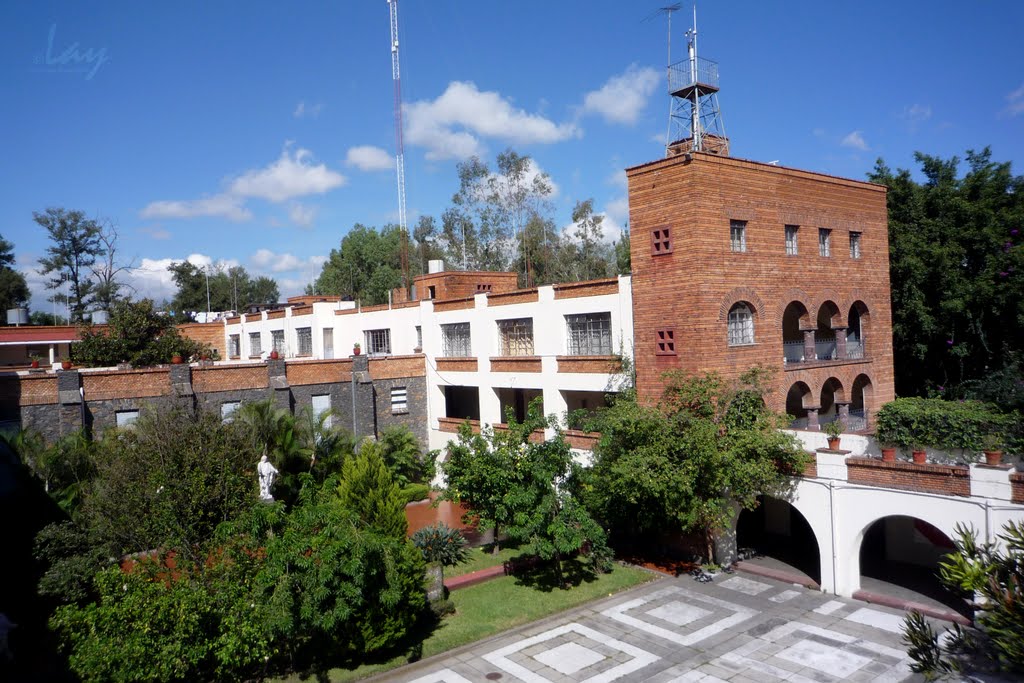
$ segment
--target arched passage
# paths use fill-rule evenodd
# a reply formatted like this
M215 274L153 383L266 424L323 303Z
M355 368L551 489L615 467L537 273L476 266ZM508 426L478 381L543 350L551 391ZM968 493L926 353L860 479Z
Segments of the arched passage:
M942 531L931 524L915 517L900 515L892 515L875 520L864 532L859 551L861 591L897 597L944 606L969 616L970 611L963 596L951 592L942 585L938 578L939 561L954 549L951 539Z
M813 530L805 517L789 502L768 496L759 496L757 509L741 511L737 521L737 546L739 550L749 549L807 575L816 584L821 584L821 558L819 546Z
M848 359L859 359L865 357L865 348L867 334L870 323L870 316L868 308L863 301L858 300L853 303L848 314L846 337L846 351Z
M782 320L782 330L784 353L784 363L800 362L805 360L804 337L804 330L810 326L810 318L807 308L799 301L793 301L788 304L783 313Z
M848 431L859 431L868 429L873 397L873 387L870 378L865 374L860 374L855 379L851 391L851 403L849 413L849 420Z
M834 327L840 323L840 312L838 307L833 301L826 301L819 306L817 314L817 328L815 332L815 343L817 360L835 360L837 356L837 348Z
M820 400L819 423L823 425L833 421L840 417L838 404L845 402L846 398L842 383L837 379L833 377L827 380L822 386Z
M794 418L791 428L795 429L806 429L808 426L808 408L813 407L814 403L813 395L809 387L803 382L798 381L791 386L787 393L786 402L786 413Z

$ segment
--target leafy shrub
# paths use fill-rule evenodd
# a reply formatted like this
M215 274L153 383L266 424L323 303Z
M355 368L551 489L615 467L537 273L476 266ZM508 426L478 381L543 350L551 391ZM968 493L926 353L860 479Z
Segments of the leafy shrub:
M138 368L171 362L172 355L180 355L184 358L212 355L208 346L180 334L170 318L155 311L152 300L134 301L126 300L116 303L110 312L109 325L104 329L95 331L91 328L83 328L80 333L80 342L72 346L72 356L75 362L87 367L109 367L125 361Z
M441 522L423 528L415 532L412 538L412 542L422 553L427 563L439 563L445 566L453 566L465 562L468 558L468 552L466 548L466 539L460 531Z
M880 442L896 444L902 446L930 446L949 451L959 450L976 452L982 450L986 434L1002 431L1009 423L1010 417L999 412L993 405L977 401L946 401L941 399L913 398L899 398L883 406L876 415L876 436Z
M425 500L429 498L430 488L430 484L410 484L401 488L399 494L402 499L404 504Z

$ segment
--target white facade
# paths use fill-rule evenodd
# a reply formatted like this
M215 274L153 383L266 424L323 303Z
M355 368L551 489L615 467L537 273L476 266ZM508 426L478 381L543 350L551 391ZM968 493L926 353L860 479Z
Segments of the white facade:
M630 276L620 276L616 280L596 281L593 289L577 284L556 299L556 286L536 287L536 301L498 305L514 295L478 294L453 311L442 301L424 300L410 303L359 308L352 302L313 303L311 313L295 314L296 310L307 311L310 307L291 306L281 311L240 316L240 322L225 324L225 349L233 349L231 337L237 335L239 349L238 360L265 359L270 354L275 333L283 338L282 358L345 358L351 356L355 342L360 344L362 354L399 356L421 353L425 355L429 449L443 448L454 435L439 429L439 419L447 416L446 387L466 387L478 391L480 425L504 423L499 392L522 389L542 396L545 414L561 416L582 400L618 390L619 374L605 372L559 372L557 357L572 356L566 316L585 314L606 314L610 327L610 355L633 358L633 327ZM540 371L505 372L492 370L492 359L503 356L498 321L525 318L532 320L533 353L529 356L539 360ZM443 324L468 323L470 328L470 355L465 358L476 360L476 371L439 370L437 359L444 357ZM387 330L390 353L373 354L367 336L370 332ZM299 331L308 327L312 338L311 355L299 354ZM250 335L259 335L259 348L255 349Z

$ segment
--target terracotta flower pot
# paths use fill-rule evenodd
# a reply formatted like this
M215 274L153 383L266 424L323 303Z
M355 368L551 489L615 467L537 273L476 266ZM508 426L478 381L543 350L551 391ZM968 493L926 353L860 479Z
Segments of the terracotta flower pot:
M361 354L361 348L359 347L354 347L353 350L353 355L357 356Z
M269 355L270 360L278 360L279 358L279 352L276 350L272 350Z
M885 462L896 462L896 453L897 449L892 447L887 448L881 448L882 460Z
M63 370L68 370L72 369L73 366L71 361L69 360L65 360L61 362L61 366Z
M1001 464L1003 454L1003 450L985 450L984 454L987 466L997 466Z
M838 437L828 437L827 440L829 449L834 451L839 449L841 439Z
M39 361L37 360L32 360L30 366L33 369L38 369L40 365Z
M912 450L913 463L922 464L926 463L927 459L927 455L925 450Z
M174 354L171 358L171 363L174 364L182 364L183 360L182 356L178 354Z

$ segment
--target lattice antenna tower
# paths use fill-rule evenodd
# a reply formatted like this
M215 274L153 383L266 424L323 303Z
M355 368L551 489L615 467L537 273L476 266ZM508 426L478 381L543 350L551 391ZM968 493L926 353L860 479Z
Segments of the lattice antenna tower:
M686 32L688 47L687 58L674 64L669 56L668 77L668 90L670 97L669 133L666 146L666 156L675 156L679 154L696 151L725 155L729 155L729 142L726 135L717 96L719 89L719 75L717 62L699 57L697 51L696 2L693 11L693 26Z
M394 100L394 120L398 201L398 219L401 241L400 253L403 284L407 294L410 286L408 248L408 232L406 210L406 200L401 85L399 43L398 10L398 0L386 0L389 5L392 69Z

